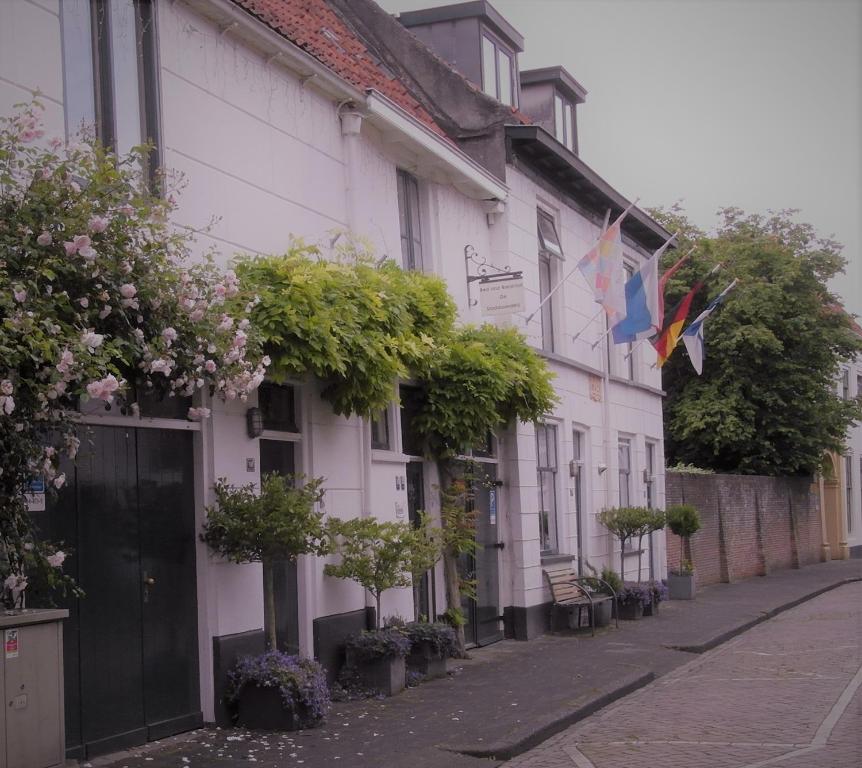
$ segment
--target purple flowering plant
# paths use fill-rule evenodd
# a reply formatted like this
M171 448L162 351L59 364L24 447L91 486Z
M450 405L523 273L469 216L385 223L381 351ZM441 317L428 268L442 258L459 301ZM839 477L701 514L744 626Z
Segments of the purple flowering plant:
M235 702L246 685L278 689L285 709L301 713L306 723L315 723L323 720L330 706L331 700L324 670L317 661L275 650L271 650L257 656L241 656L230 674L231 686L229 698Z
M411 646L411 641L404 632L396 628L388 628L360 632L350 636L347 640L346 645L356 659L363 661L371 661L382 658L403 658L409 653Z
M627 604L639 602L645 606L650 605L653 600L653 589L651 585L634 582L624 582L620 590L617 591L617 598L620 604Z

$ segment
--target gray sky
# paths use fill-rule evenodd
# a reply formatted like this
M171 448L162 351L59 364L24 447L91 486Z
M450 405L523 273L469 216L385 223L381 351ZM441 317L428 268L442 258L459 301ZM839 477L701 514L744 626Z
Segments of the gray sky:
M843 242L848 271L834 286L851 312L862 313L862 0L490 0L496 9L525 37L525 52L519 57L521 70L561 64L588 90L587 102L579 107L580 157L628 198L640 197L640 206L670 205L680 199L692 220L706 230L714 228L718 208L733 205L751 212L798 207L797 220L811 222L820 234ZM389 12L449 4L440 0L377 0Z

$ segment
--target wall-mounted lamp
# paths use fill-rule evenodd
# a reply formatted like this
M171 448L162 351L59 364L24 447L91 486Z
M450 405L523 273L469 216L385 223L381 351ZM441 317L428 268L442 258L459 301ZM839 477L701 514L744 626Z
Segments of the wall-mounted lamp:
M263 416L259 407L252 407L247 410L246 416L247 422L247 433L250 439L257 438L262 434L264 426L263 425Z
M598 472L600 474L604 473L608 468L607 464L603 463L599 463L597 466Z

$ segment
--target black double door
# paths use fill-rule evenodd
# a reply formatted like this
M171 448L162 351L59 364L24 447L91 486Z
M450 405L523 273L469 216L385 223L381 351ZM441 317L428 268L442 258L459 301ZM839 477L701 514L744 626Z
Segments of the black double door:
M499 561L500 545L498 541L498 488L496 484L497 468L495 464L478 462L471 465L466 476L472 491L472 504L476 513L476 547L473 555L463 555L459 564L462 577L472 581L475 588L475 598L467 597L462 598L462 610L467 622L464 628L466 644L482 646L504 639L500 621L499 596Z
M65 601L71 613L64 627L64 653L67 743L69 757L87 757L162 738L200 725L195 553L194 484L192 433L184 431L93 426L81 432L82 441L76 464L66 464L67 484L39 521L50 540L64 540L73 552L64 566L85 593L81 598Z

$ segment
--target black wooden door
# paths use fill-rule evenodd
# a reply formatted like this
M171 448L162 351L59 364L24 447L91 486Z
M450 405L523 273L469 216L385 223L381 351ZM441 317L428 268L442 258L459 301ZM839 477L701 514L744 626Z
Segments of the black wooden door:
M82 432L82 444L76 463L63 465L69 482L50 507L42 526L50 538L64 540L74 552L64 566L85 592L85 597L66 602L71 614L64 628L64 658L68 756L83 757L109 752L191 728L201 724L198 677L192 436L191 432L94 426Z

